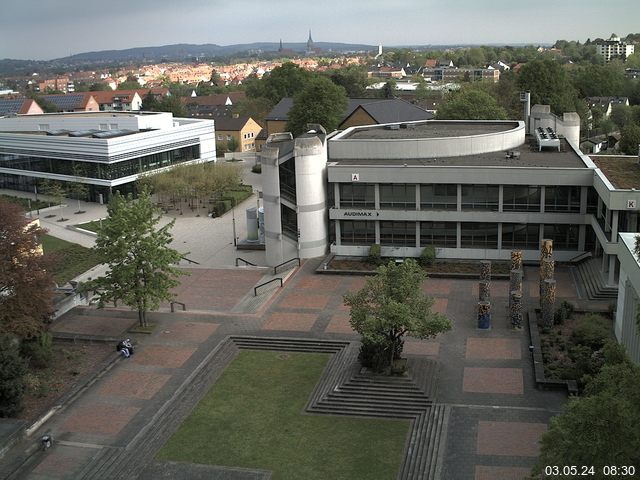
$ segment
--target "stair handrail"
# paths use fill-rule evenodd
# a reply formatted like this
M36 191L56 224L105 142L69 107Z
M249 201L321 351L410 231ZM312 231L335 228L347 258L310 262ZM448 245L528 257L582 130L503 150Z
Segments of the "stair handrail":
M257 292L258 288L262 287L271 283L275 281L280 281L280 286L282 289L283 285L283 279L279 277L277 277L258 285L254 287L254 296L257 296Z
M278 268L287 264L293 261L297 261L298 266L302 265L301 264L301 260L299 257L295 257L281 263L273 267L274 269L273 273L275 274L273 275L277 274L277 270Z
M257 265L247 260L240 257L236 257L235 262L235 266L237 267L239 266L238 263L240 261L244 262L246 265L257 266Z

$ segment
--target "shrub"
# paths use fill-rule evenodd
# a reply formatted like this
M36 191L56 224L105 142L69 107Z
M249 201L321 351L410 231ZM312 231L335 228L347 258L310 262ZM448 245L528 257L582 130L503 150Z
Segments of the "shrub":
M433 265L435 261L436 255L436 251L433 246L429 245L423 249L419 258L419 262L421 266L425 267Z
M374 343L364 338L359 353L359 360L363 366L372 370L378 373L386 372L390 367L390 345L386 343ZM403 348L404 341L400 340L395 345L395 352L394 356L396 359L400 358Z
M381 249L380 244L372 244L369 250L367 261L369 264L377 266L382 264Z
M572 342L576 345L583 345L588 347L593 351L601 349L604 345L606 340L611 337L610 322L605 318L599 315L592 314L584 317L576 326L572 334Z
M0 337L0 417L11 417L18 413L22 407L22 400L25 389L24 377L27 371L26 361L21 358L18 342L9 335L3 334Z
M554 324L558 325L562 325L566 319L570 319L573 313L574 309L573 305L565 300L564 299L556 311L554 317Z
M23 341L21 347L22 356L27 359L30 365L34 368L42 369L47 367L50 364L52 356L52 337L50 333L45 332L33 340Z
M252 172L257 174L261 174L261 164L255 164L251 169Z

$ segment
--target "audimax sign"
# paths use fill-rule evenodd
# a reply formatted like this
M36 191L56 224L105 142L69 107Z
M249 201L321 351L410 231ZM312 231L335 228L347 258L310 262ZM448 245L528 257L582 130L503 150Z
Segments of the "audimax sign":
M379 216L379 212L371 211L360 211L356 210L352 211L348 210L343 212L343 217L355 217L366 218L375 217Z

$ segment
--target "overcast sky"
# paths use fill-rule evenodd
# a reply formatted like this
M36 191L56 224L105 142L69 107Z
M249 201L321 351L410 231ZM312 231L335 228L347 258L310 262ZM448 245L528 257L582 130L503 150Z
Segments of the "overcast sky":
M310 28L314 41L394 45L520 43L552 43L558 39L584 41L588 38L607 37L614 32L622 36L640 30L640 0L561 0L553 2L522 0L403 0L399 2L391 0L241 0L4 0L0 9L0 58L35 59L52 59L82 52L184 43L225 45L263 41L305 42Z

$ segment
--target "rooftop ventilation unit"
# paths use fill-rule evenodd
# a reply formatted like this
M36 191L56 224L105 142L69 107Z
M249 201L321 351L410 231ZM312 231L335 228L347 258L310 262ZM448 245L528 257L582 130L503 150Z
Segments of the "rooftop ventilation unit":
M68 134L69 137L89 137L93 135L98 132L100 131L98 130L78 130L76 131L70 131Z
M549 127L546 128L542 127L536 127L535 134L538 146L538 150L540 151L544 148L557 148L558 151L560 151L560 140L553 128Z

